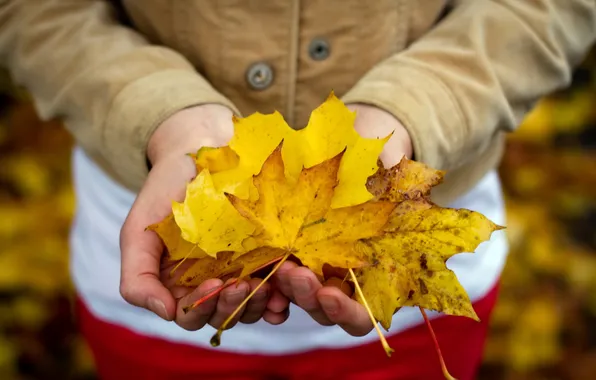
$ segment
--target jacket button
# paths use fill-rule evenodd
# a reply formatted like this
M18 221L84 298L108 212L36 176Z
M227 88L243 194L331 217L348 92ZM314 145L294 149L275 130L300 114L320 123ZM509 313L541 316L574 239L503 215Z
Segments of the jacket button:
M330 48L329 44L325 39L317 38L312 40L309 46L309 54L312 59L318 61L326 59L330 54Z
M273 70L270 65L261 62L253 64L249 67L246 73L246 77L247 81L251 88L258 90L263 90L269 87L273 80Z

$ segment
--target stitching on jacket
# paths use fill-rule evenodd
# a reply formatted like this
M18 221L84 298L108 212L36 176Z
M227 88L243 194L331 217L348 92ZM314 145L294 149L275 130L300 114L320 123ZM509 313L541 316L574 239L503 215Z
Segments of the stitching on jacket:
M287 119L290 125L295 128L294 124L296 119L294 114L296 107L296 87L298 64L298 59L300 52L299 40L300 34L300 0L292 0L291 6L289 8L289 13L291 25L290 26L288 46L289 50L287 65L286 100L285 110Z
M396 44L399 51L403 50L406 46L408 39L409 23L410 25L412 14L411 15L413 7L409 7L410 1L406 0L397 0L398 2L396 9L397 13L395 29L394 33L397 39Z

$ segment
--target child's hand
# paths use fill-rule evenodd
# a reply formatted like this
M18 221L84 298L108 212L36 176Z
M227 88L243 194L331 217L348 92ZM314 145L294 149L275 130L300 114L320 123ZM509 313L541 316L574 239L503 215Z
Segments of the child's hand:
M187 288L175 287L172 281L167 281L169 269L162 261L163 245L156 234L144 229L149 225L161 220L170 213L172 200L183 200L187 182L197 174L191 158L187 154L203 146L219 146L227 144L233 134L232 113L228 108L218 105L202 105L180 111L163 122L151 137L148 148L148 157L152 165L149 175L133 206L121 231L120 242L122 257L121 282L120 289L123 298L129 303L152 311L165 320L174 321L184 329L197 330L208 324L216 328L224 321L258 283L254 281L227 288L221 294L185 315L181 308L190 304L221 283L218 279L208 280L192 292ZM263 317L271 323L281 323L286 319L287 299L272 290L268 284L253 297L239 317L241 322L252 323Z
M357 113L355 128L361 136L368 138L383 138L393 132L393 135L387 143L380 157L386 167L391 167L398 163L404 155L411 160L413 152L412 142L410 138L409 134L401 122L388 112L374 106L362 104L347 104L349 108Z
M275 276L275 282L284 295L310 314L313 319L323 325L338 325L351 335L360 336L367 334L373 327L369 317L364 307L356 301L352 299L336 286L323 286L312 271L305 267L298 267L295 263L285 262ZM358 104L348 106L357 111L356 128L363 137L386 137L389 133L394 132L392 137L385 146L381 159L386 167L390 167L399 162L404 155L410 158L413 150L411 141L407 131L397 119L387 112L372 106Z

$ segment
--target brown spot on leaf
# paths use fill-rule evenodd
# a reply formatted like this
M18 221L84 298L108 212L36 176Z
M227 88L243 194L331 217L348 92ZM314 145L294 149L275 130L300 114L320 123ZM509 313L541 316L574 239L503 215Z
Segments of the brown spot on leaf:
M424 281L421 279L419 279L419 283L421 294L424 295L428 294L428 290L426 285Z
M415 292L414 290L410 290L408 294L408 300L411 300Z
M427 258L426 253L422 253L420 257L420 263L421 267L423 270L427 270L428 269L427 262Z

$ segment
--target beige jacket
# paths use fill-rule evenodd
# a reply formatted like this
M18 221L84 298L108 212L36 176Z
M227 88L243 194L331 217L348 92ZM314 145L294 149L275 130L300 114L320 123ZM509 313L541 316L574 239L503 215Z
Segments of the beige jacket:
M498 164L503 146L503 132L512 131L540 97L569 84L573 66L578 64L596 37L596 0L341 0L124 0L120 3L96 0L0 0L0 64L8 67L15 81L30 90L42 119L60 117L81 145L110 175L132 190L139 190L147 173L145 154L148 138L161 122L179 109L204 103L221 103L243 115L280 110L293 127L305 126L311 110L321 103L332 89L347 102L364 102L386 109L402 121L411 134L416 159L450 173L434 195L438 202L448 202L467 190Z

